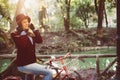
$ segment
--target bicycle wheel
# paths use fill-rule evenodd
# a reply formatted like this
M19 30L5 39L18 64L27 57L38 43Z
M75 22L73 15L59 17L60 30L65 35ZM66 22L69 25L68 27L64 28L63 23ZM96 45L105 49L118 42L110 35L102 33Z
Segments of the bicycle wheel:
M83 80L81 76L77 71L73 71L72 73L67 76L68 77L64 79L66 80Z

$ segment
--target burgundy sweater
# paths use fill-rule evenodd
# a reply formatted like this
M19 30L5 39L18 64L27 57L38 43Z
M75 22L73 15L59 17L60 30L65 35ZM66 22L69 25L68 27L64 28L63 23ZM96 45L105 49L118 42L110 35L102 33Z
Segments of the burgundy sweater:
M20 35L17 31L12 33L11 32L11 36L15 43L17 50L17 57L15 62L17 66L22 66L30 64L36 62L35 49L35 43L42 43L42 41L43 41L39 31L37 30L34 31L35 37L32 37L33 41L33 45L27 35Z

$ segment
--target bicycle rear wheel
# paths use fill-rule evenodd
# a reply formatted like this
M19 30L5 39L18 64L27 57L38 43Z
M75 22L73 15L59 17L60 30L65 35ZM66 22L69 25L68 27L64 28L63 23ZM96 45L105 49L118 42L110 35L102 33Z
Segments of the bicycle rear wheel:
M77 71L73 71L72 73L67 76L68 77L64 79L66 80L83 80L81 76Z

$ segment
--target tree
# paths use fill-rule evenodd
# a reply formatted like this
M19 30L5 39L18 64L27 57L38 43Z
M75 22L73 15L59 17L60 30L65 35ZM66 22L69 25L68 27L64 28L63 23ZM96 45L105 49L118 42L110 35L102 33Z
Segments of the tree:
M98 17L99 12L98 14L99 9L98 11L99 5L98 7L99 0L94 0L95 8L95 10L97 14ZM105 5L104 3L104 9L103 7L104 10L103 15L104 13L106 23L106 27L108 27L108 23L106 10Z
M22 8L23 8L25 0L19 0L17 4L16 12L15 13L13 21L11 21L11 27L9 32L13 31L16 27L17 24L16 23L15 19L16 15L20 13Z
M100 38L104 37L103 36L103 24L102 26L103 20L103 15L105 3L105 0L99 0L99 4L97 12L98 14L98 21L97 32L97 36Z
M119 9L120 5L120 0L117 0L116 4L117 2L117 60L116 73L116 80L120 80L120 7Z
M11 21L9 8L8 1L6 0L0 0L0 17L1 15L0 20L1 18L0 23L0 28L3 29L4 29L8 26L7 23ZM3 25L3 23L4 23L4 24Z
M0 38L1 38L5 41L5 45L8 51L12 45L6 33L1 29L0 30Z
M45 24L46 15L47 13L45 5L44 7L43 5L39 12L39 22L41 26L41 28L43 28L46 33L48 26L46 25Z
M67 32L68 33L70 29L70 6L71 0L58 0L58 2L62 3L61 8L61 12L63 16L64 25L66 33Z
M91 5L91 1L85 0L83 1L79 1L78 8L76 10L76 14L75 15L81 19L83 21L85 28L88 28L89 22L89 18L90 18L93 13L94 15L94 6Z
M4 39L7 50L10 49L10 47L12 47L12 45L13 43L11 42L11 40L10 40L10 32L13 31L16 28L16 21L15 21L15 18L17 14L19 14L21 12L21 9L22 9L25 0L20 0L18 1L17 7L13 21L11 19L10 17L9 7L7 3L8 3L8 0L1 0L0 2L2 3L0 4L0 14L2 17L3 20L6 20L6 22L9 22L11 25L10 25L10 30L6 33L3 29L0 29L0 36L2 39ZM1 20L2 21L1 23L3 23L3 21ZM5 24L7 25L7 23L4 23ZM6 26L3 26L3 28ZM4 21L5 22L5 21Z
M70 24L70 4L71 0L65 0L66 8L66 16L64 16L64 21L65 31L68 32L69 32Z
M0 38L2 38L4 40L6 48L8 49L12 46L7 34L4 30L4 29L7 25L8 24L6 23L11 21L10 16L9 8L7 7L9 7L6 0L1 0L0 3L1 1L0 8L0 14L1 18L0 25L1 29L0 30ZM4 25L1 24L4 23Z
M8 20L10 19L10 14L9 9L8 0L0 0L0 16L1 14L4 19L5 17L7 21Z
M39 22L42 27L44 26L44 20L46 17L46 10L45 6L42 6L41 10L39 12Z

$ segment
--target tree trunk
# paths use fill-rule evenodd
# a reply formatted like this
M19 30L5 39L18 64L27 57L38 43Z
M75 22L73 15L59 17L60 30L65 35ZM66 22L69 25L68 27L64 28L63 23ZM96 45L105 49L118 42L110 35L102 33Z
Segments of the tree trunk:
M120 80L120 0L117 0L116 4L117 2L117 51L116 49L117 53L117 60L116 73L116 80Z
M11 21L11 26L9 27L11 27L9 32L13 31L16 27L17 26L16 21L15 19L16 15L20 13L22 8L24 4L24 1L26 0L19 0L17 4L17 6L14 18L12 22Z
M106 10L105 5L104 7L104 12L106 25L106 28L108 28L108 22Z
M84 20L84 24L86 29L88 28L88 25L87 20L88 19Z
M41 9L39 12L39 22L42 27L44 24L44 20L46 17L46 9L43 5Z
M94 0L95 8L96 13L98 16L98 9L97 0Z
M65 31L68 32L69 32L70 24L70 4L71 0L65 0L66 8L66 16L64 17L64 21Z
M7 35L7 33L6 33L2 30L0 28L0 37L4 39L5 43L7 49L11 49L9 48L13 46L12 45Z
M105 0L100 0L99 2L99 6L98 17L98 21L97 34L98 37L101 38L103 37L103 28L102 30L103 17L104 7L105 3L104 5Z
M46 18L46 9L43 5L41 9L39 12L39 23L42 29L43 28L45 33L46 31L47 33L47 27L49 26L45 25L45 21L44 21Z

